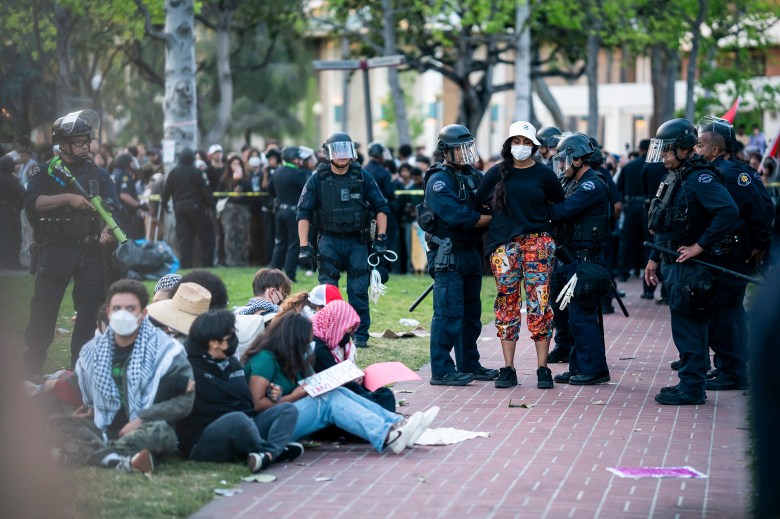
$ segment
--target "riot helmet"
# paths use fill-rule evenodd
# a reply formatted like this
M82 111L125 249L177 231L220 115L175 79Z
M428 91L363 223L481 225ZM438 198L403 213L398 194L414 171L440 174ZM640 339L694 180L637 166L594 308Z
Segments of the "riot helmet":
M669 151L673 151L674 155L677 160L685 160L677 158L677 150L681 148L686 149L692 149L696 144L698 140L696 129L691 122L685 119L677 118L668 121L662 124L657 130L656 137L651 140L646 160L647 163L663 162L663 154Z
M537 133L536 137L539 142L541 147L555 148L555 145L549 145L549 139L562 133L561 130L554 126L548 126L540 129ZM554 143L557 144L558 140Z
M65 138L81 136L86 136L93 137L95 132L99 129L100 124L99 115L93 110L87 109L70 113L57 119L52 126L52 139L53 143L62 145Z
M299 147L295 146L288 146L283 148L281 154L283 161L292 163L299 158L299 154L300 152Z
M588 136L581 133L574 133L563 138L557 144L558 149L552 160L555 173L560 175L569 169L572 165L575 159L588 159L594 152L594 148Z
M475 145L475 138L465 126L457 124L453 124L443 127L439 132L437 144L437 149L443 156L445 161L457 165L463 165L472 164L480 160Z
M325 141L322 146L326 157L330 162L340 159L348 159L352 160L358 158L356 146L348 134L342 132L338 132L330 135Z
M368 151L368 156L373 158L377 158L384 159L384 154L385 148L381 143L375 142L369 146Z
M697 125L697 134L700 135L705 132L712 131L717 133L724 137L725 144L725 152L730 154L734 152L736 147L736 139L733 126L728 120L710 115L706 115L700 119Z

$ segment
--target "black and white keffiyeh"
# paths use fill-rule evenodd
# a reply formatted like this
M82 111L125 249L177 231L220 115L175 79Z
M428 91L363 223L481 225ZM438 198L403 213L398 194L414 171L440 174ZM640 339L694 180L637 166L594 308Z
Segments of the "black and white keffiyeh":
M126 371L128 408L127 413L130 421L136 419L140 411L150 407L154 402L161 378L167 373L177 355L185 355L183 346L152 325L148 318L143 318ZM76 366L76 370L84 404L94 408L94 423L99 430L104 431L112 422L121 405L120 394L112 375L112 363L115 345L113 329L108 328L104 334L93 339L82 349Z
M255 297L248 300L248 302L245 306L239 307L234 310L234 314L239 315L254 315L261 311L261 314L272 313L277 313L281 311L281 307L265 299L257 297Z

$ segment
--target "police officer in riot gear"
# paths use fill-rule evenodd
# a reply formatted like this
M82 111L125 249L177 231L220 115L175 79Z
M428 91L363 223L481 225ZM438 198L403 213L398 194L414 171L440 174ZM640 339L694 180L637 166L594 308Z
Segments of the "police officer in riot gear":
M48 172L58 158L47 163L36 166L31 173L24 200L24 206L34 230L31 270L36 276L35 289L30 305L31 311L30 320L25 333L26 350L24 354L25 367L28 376L39 376L53 338L61 302L70 280L74 279L73 300L77 316L71 338L71 366L75 366L81 348L93 335L99 307L103 302L108 281L105 277L102 246L114 242L114 238L89 200L80 194L73 185L63 186ZM92 194L99 194L114 217L118 218L118 198L115 185L108 173L89 159L88 152L90 143L100 124L98 114L91 110L81 110L56 119L52 129L53 142L60 145L61 167L66 168L86 191Z
M389 211L386 201L373 178L363 172L358 162L355 144L348 134L339 132L329 136L322 146L328 162L319 165L306 182L297 205L298 237L300 246L298 260L303 267L313 270L317 264L317 255L309 241L309 233L312 219L316 217L319 238L316 244L319 258L319 283L337 285L342 271L347 271L347 292L349 301L360 317L361 322L353 336L356 347L366 347L370 322L368 294L369 283L368 246L371 242L370 228L372 217L376 217L376 235L372 247L374 252L381 256L387 251L387 219Z
M572 347L569 358L569 370L554 377L555 382L577 385L590 385L609 382L610 376L605 354L601 300L611 281L609 272L604 268L602 251L610 229L610 213L608 187L595 171L590 168L587 161L595 151L587 135L576 133L563 138L557 145L558 152L553 158L553 170L562 177L562 184L566 197L565 202L549 205L550 217L558 226L555 272L557 277L561 276L568 282L577 274L575 289L567 307L569 329L571 333Z
M477 343L481 330L481 304L482 262L479 248L482 234L492 217L480 212L476 202L476 193L482 180L482 173L471 165L478 160L474 137L465 126L454 124L443 127L438 135L437 150L445 159L429 168L425 177L425 198L418 215L419 226L429 235L428 269L434 279L433 301L430 347L432 377L429 382L433 385L462 386L474 380L494 380L498 375L498 370L481 367ZM449 353L455 348L455 362Z
M303 161L300 157L300 148L296 146L289 146L282 149L282 166L277 169L270 181L268 190L271 197L276 200L275 213L275 245L271 264L273 268L283 269L290 280L295 283L298 260L298 227L296 215L298 201L310 174L302 168Z
M702 404L706 400L705 385L708 363L708 324L712 316L717 291L715 278L707 267L686 261L698 256L711 261L728 254L725 249L730 248L729 239L743 224L736 205L723 184L719 171L693 152L698 140L695 126L685 119L673 119L661 125L650 145L647 162L663 162L669 173L659 187L648 214L649 227L655 236L655 243L679 253L677 258L653 251L645 269L645 281L654 286L657 281L656 271L660 260L669 299L673 340L680 354L679 384L661 389L655 400L664 405ZM724 365L735 366L740 362L737 344L724 344L719 353L723 358Z
M556 151L557 144L559 139L554 137L558 136L562 133L561 130L554 126L548 126L542 128L538 131L536 136L540 144L538 152L539 156L539 161L544 164L549 164Z
M698 123L698 141L694 150L719 170L726 188L738 207L741 219L747 224L730 238L732 250L720 256L719 263L726 268L748 275L754 275L755 268L769 247L771 226L774 209L771 199L757 172L744 163L729 161L729 152L733 151L735 139L732 125L724 119L707 116ZM714 308L714 318L710 328L709 343L715 354L716 370L708 374L707 389L714 390L745 389L747 385L746 361L748 356L746 315L743 303L747 282L731 276L720 276L716 285L716 302ZM740 354L739 358L722 357L718 352L728 343L738 344ZM734 360L728 365L722 365L724 360Z

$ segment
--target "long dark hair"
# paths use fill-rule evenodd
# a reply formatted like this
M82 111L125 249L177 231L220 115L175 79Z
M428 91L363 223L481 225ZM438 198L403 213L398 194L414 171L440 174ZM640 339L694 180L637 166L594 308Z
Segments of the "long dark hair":
M226 191L232 191L239 181L234 181L231 165L234 161L238 160L242 169L242 180L247 178L247 171L244 163L242 159L239 155L233 155L225 162L223 172L220 178L220 181Z
M242 364L247 364L254 355L261 351L266 350L274 354L283 372L288 379L295 381L297 373L304 372L308 365L306 358L312 338L312 322L302 314L294 312L288 312L274 318L271 324L247 350L241 358Z
M512 140L512 136L505 140L502 146L500 155L503 160L498 164L500 169L500 177L495 186L493 201L493 206L497 212L509 212L506 200L507 196L506 180L514 163L514 157L511 152ZM538 146L532 144L532 156L537 152Z

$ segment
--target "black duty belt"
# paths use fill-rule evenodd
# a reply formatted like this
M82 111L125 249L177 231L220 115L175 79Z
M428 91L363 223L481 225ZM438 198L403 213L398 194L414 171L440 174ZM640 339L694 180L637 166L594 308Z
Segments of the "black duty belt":
M637 195L639 196L628 196L624 197L624 201L627 203L634 202L644 202L646 198L642 195Z
M297 205L287 204L278 204L277 207L281 210L296 210L298 209Z
M99 236L94 236L77 239L48 239L44 240L43 245L64 248L75 249L96 247L100 244L99 240Z
M329 236L343 238L359 238L361 231L343 232L338 232L328 231L322 230L322 234Z

